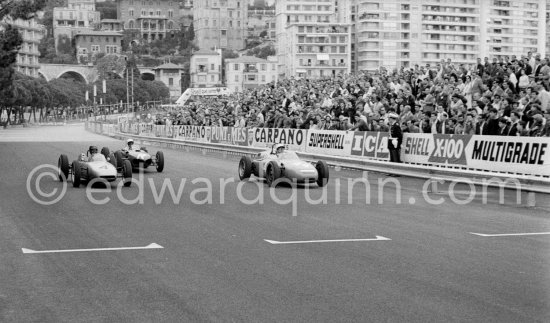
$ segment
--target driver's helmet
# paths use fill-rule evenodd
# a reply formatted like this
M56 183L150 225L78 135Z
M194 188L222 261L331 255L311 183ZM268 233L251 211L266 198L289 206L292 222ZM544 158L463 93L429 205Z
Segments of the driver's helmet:
M127 145L130 146L134 144L134 143L133 139L128 139L127 141Z
M96 146L90 146L88 152L91 154L89 155L97 154L98 152L98 147Z
M274 145L272 150L274 154L280 154L284 152L285 148L286 147L282 144L276 144Z

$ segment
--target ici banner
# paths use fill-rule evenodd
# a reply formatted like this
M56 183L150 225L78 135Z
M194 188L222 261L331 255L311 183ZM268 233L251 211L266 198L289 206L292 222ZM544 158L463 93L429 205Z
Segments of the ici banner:
M370 159L382 159L384 160L389 159L389 152L387 144L389 133L385 132L363 132L358 131L354 132L350 132L353 137L351 142L350 155L353 157L366 157Z

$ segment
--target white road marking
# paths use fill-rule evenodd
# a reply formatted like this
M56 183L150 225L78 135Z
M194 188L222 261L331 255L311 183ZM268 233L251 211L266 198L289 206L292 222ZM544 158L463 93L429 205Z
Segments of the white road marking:
M471 234L484 237L493 237L512 236L521 236L540 235L550 235L550 232L546 232L530 233L519 233L499 234L486 234L470 232Z
M154 249L163 249L163 247L155 243L152 243L147 246L141 247L129 247L111 248L107 248L85 249L77 249L55 250L48 250L38 251L26 248L22 248L22 252L25 254L51 253L61 253L76 252L99 251L106 251L127 250L131 250Z
M271 244L299 244L314 243L335 242L349 242L370 241L387 241L392 239L380 236L376 236L376 238L374 239L349 239L327 240L320 240L298 241L277 241L264 239L264 242L265 241Z

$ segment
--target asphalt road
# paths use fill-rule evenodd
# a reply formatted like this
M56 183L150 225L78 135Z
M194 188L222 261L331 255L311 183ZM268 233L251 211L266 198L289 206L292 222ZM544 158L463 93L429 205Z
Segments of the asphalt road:
M101 206L91 202L84 187L75 190L70 184L60 201L51 205L42 205L32 200L27 189L27 177L34 168L42 164L56 165L60 153L68 154L71 161L92 143L112 149L122 147L124 143L84 132L79 126L4 130L0 131L0 267L0 321L5 322L152 322L379 322L437 322L448 321L519 322L550 322L550 235L483 237L471 233L496 234L550 232L550 211L548 196L538 196L539 208L530 209L515 203L513 192L506 192L503 204L499 204L499 191L477 192L470 203L460 205L452 202L448 194L428 194L429 199L445 198L444 204L432 205L423 195L423 180L396 177L401 187L402 203L396 203L397 191L389 185L381 190L377 179L388 179L382 174L368 174L370 196L363 184L348 190L348 180L360 177L360 172L332 169L326 204L312 205L305 198L320 199L324 190L286 187L268 188L262 182L228 183L222 193L220 180L236 178L238 157L163 149L167 165L163 173L146 170L142 184L120 190L121 199L114 183L109 192L92 193L94 199L111 199ZM164 248L31 254L21 252L23 248L39 251L77 249L142 247L154 243ZM374 239L378 236L391 240L286 244L271 244L265 239L284 242L341 239ZM177 193L183 179L187 180L180 197L157 196L163 183L171 183ZM45 175L40 181L40 189L46 193L64 188L61 183ZM457 198L466 200L468 187L460 186L455 190ZM203 205L197 203L207 198L206 181L211 183L212 201ZM295 195L296 206L275 202ZM249 199L260 196L263 200L248 205L239 195ZM29 182L34 195L36 175ZM142 192L143 201L130 202Z

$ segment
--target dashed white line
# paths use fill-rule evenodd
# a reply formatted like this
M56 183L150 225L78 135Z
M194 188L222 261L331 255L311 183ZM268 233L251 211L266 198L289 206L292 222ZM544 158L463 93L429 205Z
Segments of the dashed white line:
M550 235L550 232L545 232L525 233L517 233L497 234L486 234L470 232L470 234L471 234L483 237L494 237L513 236L522 236L541 235Z
M147 246L141 247L128 247L110 248L106 248L84 249L76 249L54 250L48 250L38 251L26 248L22 248L22 252L25 254L30 254L53 253L62 253L77 252L100 251L107 251L128 250L132 250L155 249L163 249L163 247L155 243L152 243Z
M336 242L350 242L371 241L388 241L392 239L380 236L376 236L376 238L366 239L347 239L325 240L318 240L296 241L277 241L264 239L264 242L265 241L271 244L300 244L315 243Z

